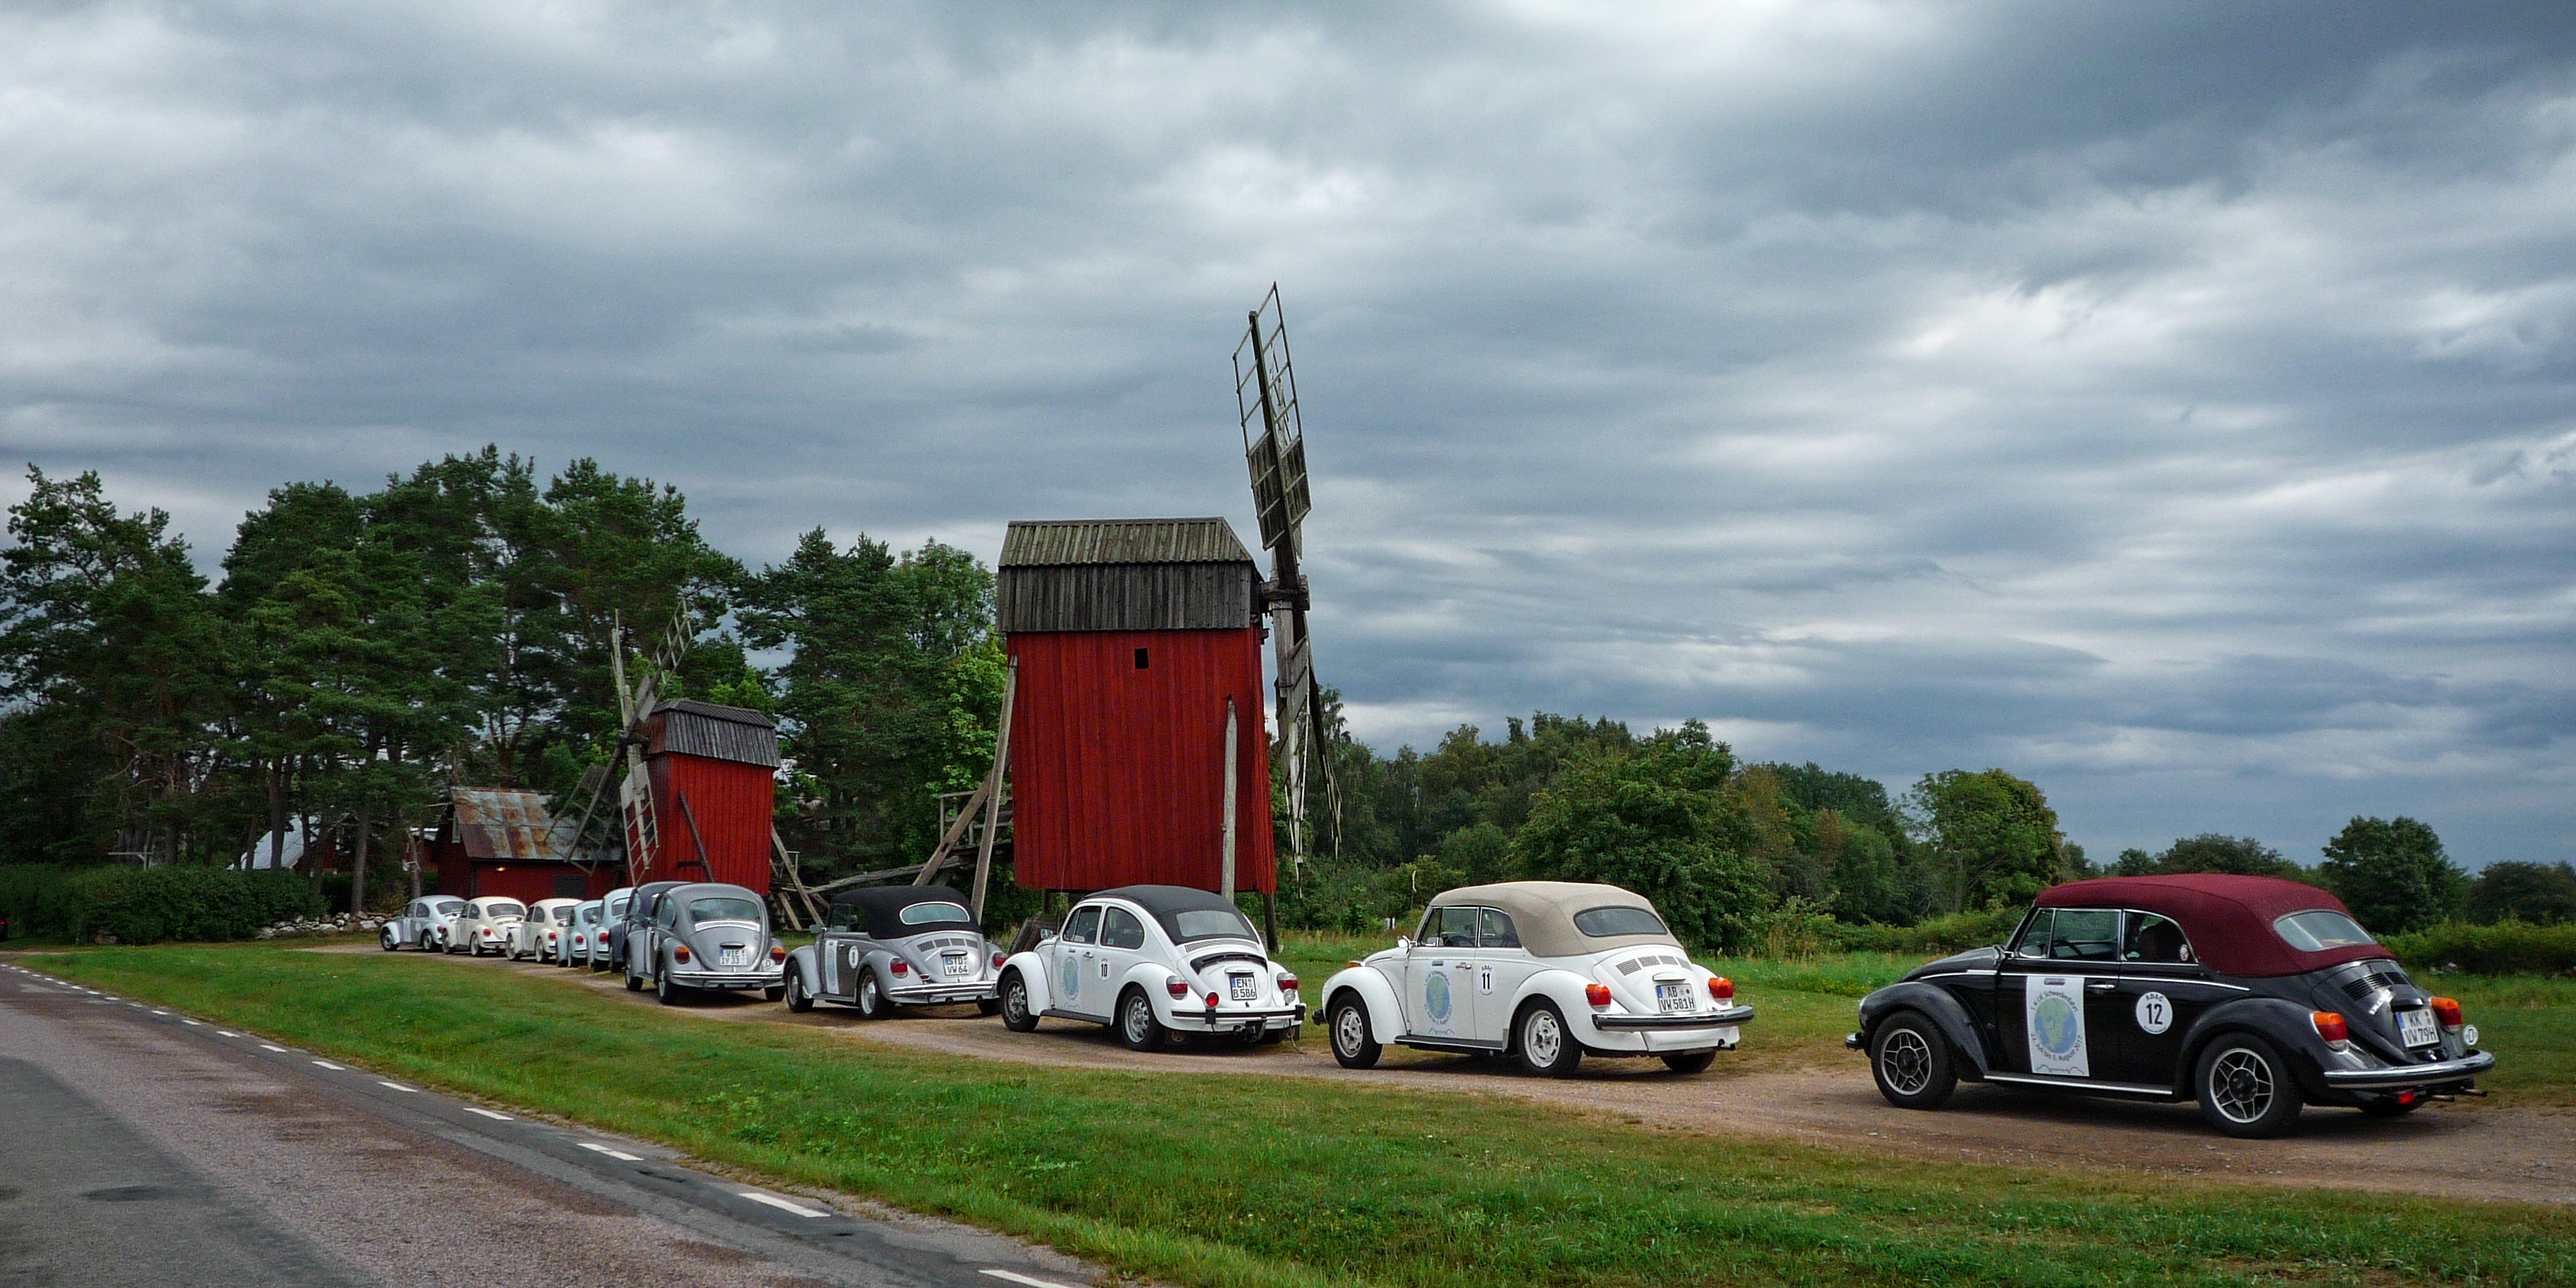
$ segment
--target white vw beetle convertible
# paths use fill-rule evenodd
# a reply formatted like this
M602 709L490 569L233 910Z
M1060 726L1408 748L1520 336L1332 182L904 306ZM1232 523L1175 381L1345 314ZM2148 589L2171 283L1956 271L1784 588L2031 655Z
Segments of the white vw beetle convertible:
M1021 1033L1036 1029L1041 1015L1108 1024L1132 1050L1159 1050L1172 1034L1228 1034L1248 1043L1276 1041L1294 1032L1306 1013L1293 975L1266 956L1258 933L1230 900L1211 892L1175 886L1137 885L1100 892L1074 905L1057 934L1006 960L1000 978L1001 1011L1007 1028Z
M1718 1050L1733 1049L1753 1009L1735 1003L1732 983L1693 963L1647 899L1611 885L1554 882L1513 882L1453 889L1432 899L1418 936L1335 974L1324 986L1323 1003L1335 1057L1344 1067L1371 1068L1387 1043L1442 1051L1515 1055L1532 1073L1569 1077L1586 1052L1604 1056L1659 1056L1677 1073L1707 1070Z

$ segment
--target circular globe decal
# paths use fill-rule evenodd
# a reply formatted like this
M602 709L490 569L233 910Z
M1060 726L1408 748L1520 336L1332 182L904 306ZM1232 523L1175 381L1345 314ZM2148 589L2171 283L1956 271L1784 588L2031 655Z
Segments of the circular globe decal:
M2072 1058L2083 1044L2080 1017L2069 999L2051 994L2040 1001L2032 1018L2034 1040L2039 1050L2049 1056L2062 1060Z
M1443 972L1434 972L1427 977L1425 985L1425 1003L1427 1012L1433 1021L1443 1023L1447 1022L1452 1012L1452 1000L1448 976Z

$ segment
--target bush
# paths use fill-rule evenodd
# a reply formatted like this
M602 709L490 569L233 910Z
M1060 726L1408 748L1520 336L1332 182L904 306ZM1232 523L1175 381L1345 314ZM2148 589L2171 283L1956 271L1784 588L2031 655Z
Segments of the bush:
M2451 920L2416 932L2379 936L2379 942L2408 967L2431 971L2456 970L2488 975L2576 975L2576 925L2539 926L2511 920L2481 927Z
M2018 924L2027 909L2023 907L2002 906L1981 910L1971 910L1928 920L1912 926L1854 925L1837 926L1833 933L1838 946L1845 951L1946 954L1999 944Z
M245 940L275 921L320 914L324 909L305 879L290 871L167 867L143 869L120 867L67 868L50 865L0 867L0 910L5 910L14 933L87 942L106 935L128 945L165 940Z

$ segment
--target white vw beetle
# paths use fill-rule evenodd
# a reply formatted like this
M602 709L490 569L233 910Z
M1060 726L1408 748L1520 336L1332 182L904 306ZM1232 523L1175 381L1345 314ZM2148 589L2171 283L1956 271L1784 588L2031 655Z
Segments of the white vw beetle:
M1516 1055L1532 1073L1569 1077L1586 1052L1606 1056L1660 1056L1675 1072L1696 1073L1709 1068L1717 1051L1733 1049L1753 1009L1735 1003L1732 983L1693 963L1647 899L1614 886L1564 882L1513 882L1453 889L1432 899L1418 935L1335 974L1324 986L1323 1004L1336 1060L1347 1068L1371 1068L1387 1043L1444 1051Z
M488 952L506 954L512 929L526 917L526 906L512 899L495 896L469 900L464 909L449 926L442 943L448 953L463 952L478 958Z
M571 909L581 901L569 898L548 898L531 903L524 919L511 927L506 937L506 955L514 961L533 956L541 961L552 959L557 954L561 937L569 931Z
M1057 934L1005 961L1000 980L1001 1011L1007 1028L1028 1033L1045 1016L1109 1024L1130 1049L1155 1050L1173 1034L1230 1034L1247 1043L1278 1041L1302 1024L1305 1011L1294 975L1266 956L1258 933L1230 900L1205 890L1141 884L1100 892L1074 905Z

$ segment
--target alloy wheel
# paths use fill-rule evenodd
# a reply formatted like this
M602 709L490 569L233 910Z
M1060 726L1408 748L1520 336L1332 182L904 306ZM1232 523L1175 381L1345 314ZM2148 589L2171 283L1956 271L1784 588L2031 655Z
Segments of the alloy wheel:
M1553 1011L1543 1007L1532 1011L1523 1031L1522 1042L1530 1063L1539 1067L1553 1067L1563 1050L1564 1035L1559 1019Z
M1368 1038L1365 1016L1357 1006L1343 1008L1336 1016L1333 1031L1336 1053L1348 1058L1358 1056Z
M2257 1122L2271 1109L2277 1090L2273 1072L2268 1062L2252 1051L2241 1048L2225 1052L2211 1067L2209 1091L2212 1105L2232 1122L2249 1123Z
M1881 1050L1881 1071L1889 1086L1899 1094L1910 1096L1920 1094L1932 1079L1932 1053L1921 1035L1908 1027L1892 1031Z

